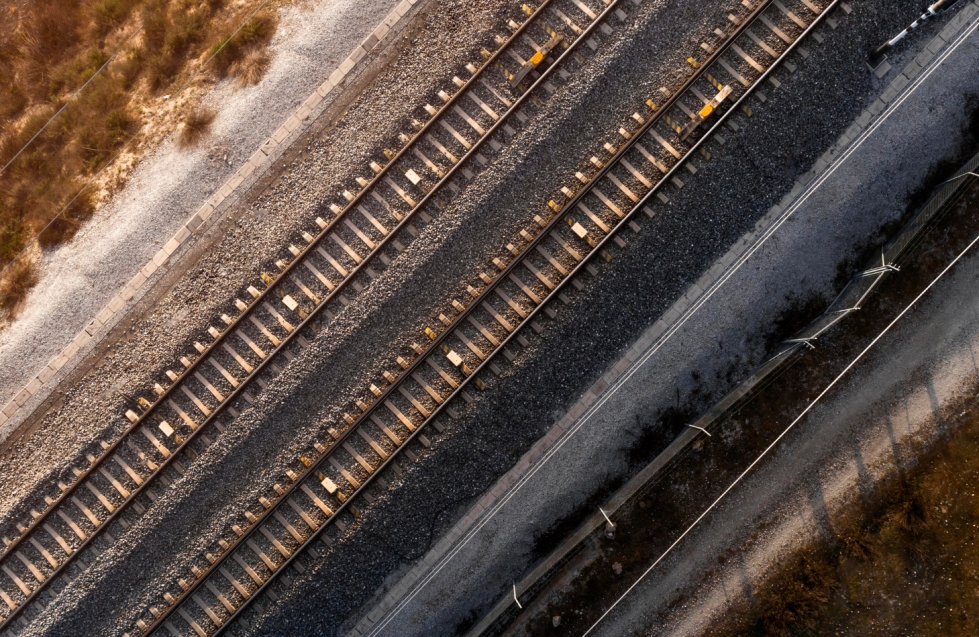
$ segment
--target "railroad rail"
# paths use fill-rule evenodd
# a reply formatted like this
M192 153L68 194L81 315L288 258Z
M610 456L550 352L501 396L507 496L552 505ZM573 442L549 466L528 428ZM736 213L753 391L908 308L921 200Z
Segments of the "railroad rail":
M622 145L605 147L611 157L604 161L593 156L591 175L579 174L575 189L563 187L561 199L550 201L551 219L536 218L537 226L520 232L522 246L509 245L513 260L494 259L494 273L482 272L477 287L469 286L470 299L452 301L452 317L440 315L443 325L425 328L429 343L412 345L417 355L412 361L398 359L399 370L385 372L386 387L370 386L375 398L369 403L358 401L359 415L345 415L346 427L326 446L317 444L318 458L308 459L302 472L287 471L289 485L275 485L275 500L262 498L260 515L249 513L249 528L235 527L236 539L222 542L221 556L208 555L209 567L195 570L192 582L181 581L182 594L169 597L166 610L152 609L153 623L137 625L143 634L216 636L233 626L251 630L244 614L264 595L276 600L275 584L308 569L329 539L323 532L334 525L343 533L356 515L358 498L373 501L372 487L384 488L386 471L401 471L395 460L401 454L412 454L408 442L428 443L423 433L429 425L441 430L440 417L457 418L456 401L470 401L469 384L484 390L492 375L502 375L502 357L513 360L512 344L530 345L522 333L527 328L539 333L541 312L555 318L557 302L570 303L564 291L568 284L583 287L577 276L585 270L596 273L590 259L611 258L605 248L609 240L625 245L619 233L642 210L652 216L647 204L668 183L683 186L676 174L684 167L695 173L688 161L732 114L741 111L750 116L747 98L841 0L832 0L821 7L810 0L763 0L755 5L746 0L747 17L730 16L730 26L715 32L719 42L703 45L710 52L703 62L691 59L694 70L684 85L657 104L650 101L645 115L635 114L629 130L621 127ZM683 125L700 117L697 131ZM723 93L731 99L715 99Z
M526 104L557 91L552 82L570 77L569 71L585 59L574 55L583 45L596 50L595 32L614 11L624 19L623 0L605 0L605 9L592 8L599 0L543 0L535 10L523 4L527 17L520 25L510 20L511 36L496 36L497 50L482 49L482 65L466 64L469 80L453 77L453 89L439 92L440 107L425 104L426 122L413 121L414 135L401 134L401 150L386 150L384 163L371 162L372 178L357 177L356 193L344 190L344 205L330 204L334 219L316 219L317 229L303 234L276 263L279 271L244 290L246 300L236 299L237 316L222 315L194 345L197 353L180 358L181 372L167 370L167 378L154 386L155 400L138 399L139 406L126 412L130 424L113 443L102 442L100 454L87 453L89 465L59 483L56 497L45 496L46 508L32 511L30 524L18 524L14 539L5 536L0 569L0 635L27 624L27 616L43 612L45 591L60 578L71 577L71 566L82 568L99 554L97 538L111 545L159 496L256 396L322 325L379 275L418 233L417 224L427 222L490 162L483 153L493 155L529 121ZM391 444L402 438L390 431ZM556 46L555 52L549 58L543 53Z

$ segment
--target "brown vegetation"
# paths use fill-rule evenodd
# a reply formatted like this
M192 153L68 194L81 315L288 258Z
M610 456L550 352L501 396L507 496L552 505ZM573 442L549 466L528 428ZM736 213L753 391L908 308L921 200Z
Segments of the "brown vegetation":
M247 20L235 36L235 31L259 4L259 0L235 4L219 0L25 0L0 17L0 167L9 165L0 175L0 267L5 267L36 239L43 248L71 239L99 202L93 189L80 190L87 180L104 168L139 131L163 94L179 86L217 52L207 71L217 77L235 76L242 85L258 83L268 65L267 46L278 24L274 14L266 9ZM9 318L37 277L34 267L10 266L0 286L0 325ZM184 118L183 141L195 141L205 135L213 114L199 109Z
M27 258L21 258L11 263L9 268L0 276L0 309L7 317L12 318L18 314L29 291L37 283L37 268L34 260Z
M836 521L840 536L821 540L800 550L758 587L747 606L737 609L706 634L717 637L854 635L862 637L904 634L926 637L979 635L979 543L975 540L979 521L979 464L979 413L973 408L954 437L920 456L919 465L884 485L845 519Z
M182 147L189 147L194 145L209 132L209 129L217 113L210 109L202 108L198 108L191 111L183 121L180 137L180 143Z

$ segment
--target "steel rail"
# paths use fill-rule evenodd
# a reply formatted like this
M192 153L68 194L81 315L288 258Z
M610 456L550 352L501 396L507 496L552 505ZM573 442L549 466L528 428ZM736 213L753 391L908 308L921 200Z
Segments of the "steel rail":
M574 52L579 44L585 41L599 25L623 0L615 0L598 15L552 63L541 75L486 132L446 173L416 205L410 215L421 210L462 166L468 159L472 158L497 130L503 126L549 78L551 73ZM371 255L377 254L411 218L407 216L377 244L377 248L357 266L351 270L349 275L304 319L289 333L267 358L262 361L249 378L254 378L265 365L269 364L274 355L279 352L305 327L309 325L326 306L327 302L341 292L341 285L351 282L356 274L366 266ZM276 503L283 501L295 492L299 484L321 466L335 449L339 448L365 420L396 388L397 383L391 385L372 402L368 411L362 413L353 424L348 426L321 456L291 485L277 498ZM143 634L149 634L158 628L199 586L244 540L250 534L247 529L245 534L235 540L217 561L197 579L195 583L177 598ZM234 397L244 390L247 381L242 381L221 405L213 411L190 436L194 436L217 417L218 411L231 403ZM348 500L352 500L389 462L383 462ZM425 354L417 357L400 376L407 377L422 363ZM248 528L253 529L263 523L275 508L274 503L272 508L265 510ZM421 427L403 441L401 445L392 454L391 459L419 433ZM295 265L302 259L300 254L289 266ZM346 508L346 501L338 508L337 513ZM250 308L259 303L257 298ZM221 334L230 332L231 326ZM174 451L169 460L178 452ZM447 397L442 404L449 402ZM289 271L283 270L282 276ZM281 280L281 274L275 281Z
M555 289L527 316L527 322L545 305L550 298L558 294L581 270L589 259L599 252L631 218L635 216L664 185L682 165L684 159L692 155L709 140L746 101L752 94L823 20L834 9L844 0L831 0L815 17L799 36L792 41L786 48L744 92L731 106L718 116L717 121L694 143L681 160L677 161L623 217L589 253L582 258L581 263L572 270L556 284ZM483 365L473 371L473 377L482 369ZM510 340L509 336L500 346L502 348ZM706 69L709 65L705 63L702 68ZM635 139L639 135L634 135L631 139ZM514 334L523 324L514 330ZM474 635L483 635L482 631Z
M6 560L63 505L102 467L118 452L127 438L149 423L149 419L171 398L178 387L190 380L208 356L268 298L271 291L311 253L359 203L368 191L378 186L388 172L451 108L515 41L555 0L544 0L541 6L529 16L507 40L501 45L425 124L325 228L308 243L258 296L202 350L191 363L124 432L99 455L37 518L33 518L23 531L0 554L0 560ZM201 435L205 427L216 420L266 367L273 361L330 302L339 296L400 231L408 225L437 192L441 190L462 166L476 154L505 120L509 120L535 89L550 77L551 71L557 67L564 54L541 72L541 77L500 116L499 120L462 156L415 206L376 245L321 301L306 319L301 320L253 369L197 427L149 474L143 478L143 483L129 490L131 495L115 508L53 571L22 603L0 622L1 633L87 548L126 510L135 502L137 497ZM591 32L591 25L568 48L569 52Z
M768 70L746 88L743 96L720 116L718 121L650 190L606 235L541 301L473 371L459 382L459 386L440 402L423 422L353 491L317 529L281 563L269 577L216 629L215 636L232 624L265 589L316 540L319 536L396 459L397 455L419 436L466 387L471 379L479 374L512 339L516 337L586 264L591 257L601 251L607 242L648 200L727 118L788 54L807 33L808 28L770 64ZM310 466L281 495L271 507L258 516L247 531L170 607L167 618L218 569L219 562L223 563L258 527L266 522L281 503L289 497L323 465L329 455L394 392L402 378L407 378L423 363L425 358L456 331L470 314L531 252L562 221L559 213L494 279L439 335L429 346L426 354L419 355L401 374L399 380L389 386L319 459ZM670 99L669 103L658 109L653 118L642 130L647 131L652 122L659 119L711 65L775 0L764 0L738 27L719 48ZM611 168L624 153L624 148L588 183L593 184ZM166 618L162 617L145 632L150 633L160 627ZM614 5L592 22L592 27L597 27ZM629 147L643 135L637 131L625 145ZM564 208L569 207L588 191L587 187ZM827 12L828 7L813 21L812 26ZM587 32L575 41L582 41Z

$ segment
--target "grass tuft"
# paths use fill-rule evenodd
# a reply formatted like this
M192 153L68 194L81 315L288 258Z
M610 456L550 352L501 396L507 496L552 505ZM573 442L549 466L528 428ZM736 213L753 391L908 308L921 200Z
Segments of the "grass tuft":
M21 310L30 290L37 283L38 277L37 267L34 260L28 257L15 260L0 277L0 320L8 322L14 319Z
M264 76L270 66L271 60L267 53L261 50L252 50L244 55L242 59L234 63L229 70L229 74L233 76L241 86L257 85Z
M216 112L210 109L204 108L199 108L190 112L183 121L182 127L179 139L179 143L182 148L187 148L196 145L202 138L208 134L211 125L216 116Z

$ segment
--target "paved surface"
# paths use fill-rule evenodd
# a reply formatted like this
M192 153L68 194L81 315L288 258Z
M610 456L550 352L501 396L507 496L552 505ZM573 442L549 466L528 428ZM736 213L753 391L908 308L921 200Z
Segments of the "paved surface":
M737 355L725 354L746 342L749 334L765 333L784 298L808 290L825 293L836 274L836 265L903 207L903 199L933 163L956 149L963 96L979 90L979 83L971 71L977 62L975 37L959 48L850 158L846 164L821 186L759 252L654 356L646 361L593 415L564 442L559 451L541 463L531 479L523 485L442 569L421 589L380 634L446 634L474 609L484 608L493 595L500 595L527 567L533 537L621 468L609 464L615 450L629 445L637 421L674 403L678 386L685 393L697 389L689 374L708 379L739 363Z

